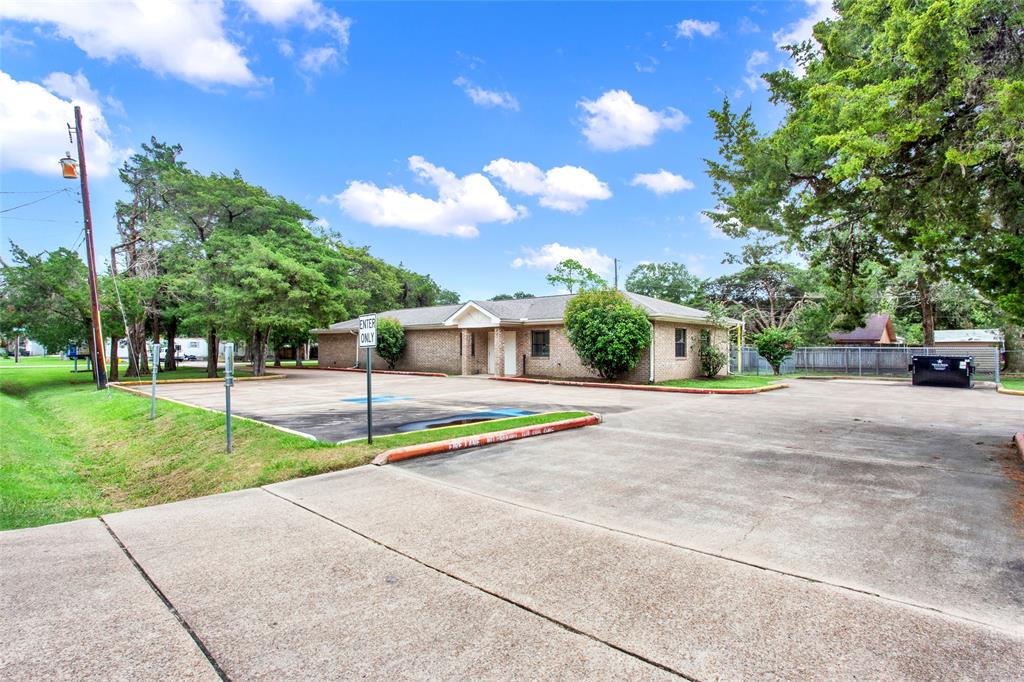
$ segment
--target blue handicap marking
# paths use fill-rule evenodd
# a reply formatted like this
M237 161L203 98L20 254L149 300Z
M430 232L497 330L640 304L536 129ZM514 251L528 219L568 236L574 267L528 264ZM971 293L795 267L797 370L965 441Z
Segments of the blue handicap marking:
M375 395L372 399L373 404L386 403L406 400L410 400L412 397L384 395ZM367 401L365 396L361 397L340 399L344 402L355 404L366 404Z

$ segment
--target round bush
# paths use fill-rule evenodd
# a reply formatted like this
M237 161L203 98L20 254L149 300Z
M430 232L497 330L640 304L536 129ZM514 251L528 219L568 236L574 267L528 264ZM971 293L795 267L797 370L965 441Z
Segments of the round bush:
M611 289L600 289L577 294L567 305L564 320L568 340L585 366L594 370L607 380L614 380L635 368L642 352L651 342L650 324L644 311L630 302L622 293Z

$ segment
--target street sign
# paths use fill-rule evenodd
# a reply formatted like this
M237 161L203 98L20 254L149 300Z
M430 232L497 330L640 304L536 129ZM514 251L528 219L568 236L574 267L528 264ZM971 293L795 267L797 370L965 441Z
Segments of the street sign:
M359 317L359 329L358 348L375 348L377 345L377 318L376 314L367 314Z
M69 344L67 347L66 357L71 358L77 358L78 354L78 350L77 345L73 344Z

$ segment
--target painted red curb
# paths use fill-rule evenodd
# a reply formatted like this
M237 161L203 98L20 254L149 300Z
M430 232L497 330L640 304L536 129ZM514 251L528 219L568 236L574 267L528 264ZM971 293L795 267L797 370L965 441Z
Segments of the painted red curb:
M1018 450L1020 456L1023 461L1024 459L1024 432L1017 432L1013 438Z
M391 449L379 454L373 459L372 464L379 466L421 456L455 451L541 435L598 424L602 420L597 414L560 421L452 439L445 441L434 442Z
M403 376L419 376L448 378L447 374L435 372L422 372L410 371L388 370L373 370L372 374L400 375ZM351 372L356 372L362 374L366 373L366 369L356 368L343 368L321 367L302 367L297 369L312 369L328 371Z
M540 379L536 379L521 377L489 377L493 380L527 383L558 385L597 388L675 393L748 395L786 388L788 384L773 384L761 387L736 389L721 388L721 389L648 385L630 384L616 384L596 382L586 382Z

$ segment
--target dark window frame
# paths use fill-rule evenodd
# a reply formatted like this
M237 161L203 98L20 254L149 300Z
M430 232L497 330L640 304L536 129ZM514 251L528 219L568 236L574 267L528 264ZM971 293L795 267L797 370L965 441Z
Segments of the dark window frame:
M676 358L687 358L687 349L688 333L686 328L682 327L677 327L675 330L674 350ZM680 347L682 348L682 352L680 354ZM680 334L681 332L682 339L680 339Z
M531 330L531 343L530 345L531 357L545 358L550 357L550 330ZM538 342L538 335L544 335L542 342Z

